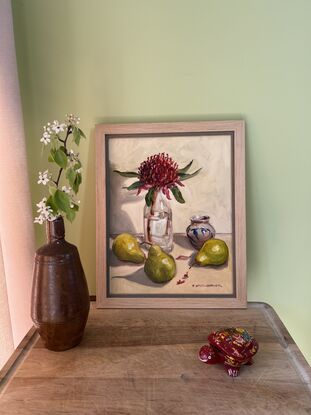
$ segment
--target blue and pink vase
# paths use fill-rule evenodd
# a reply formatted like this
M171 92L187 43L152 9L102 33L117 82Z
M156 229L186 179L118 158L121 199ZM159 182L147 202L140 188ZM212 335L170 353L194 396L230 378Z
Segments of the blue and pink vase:
M195 215L190 218L191 224L187 227L186 232L187 236L189 239L193 247L199 250L207 240L215 237L216 232L213 226L209 222L210 217L205 215Z

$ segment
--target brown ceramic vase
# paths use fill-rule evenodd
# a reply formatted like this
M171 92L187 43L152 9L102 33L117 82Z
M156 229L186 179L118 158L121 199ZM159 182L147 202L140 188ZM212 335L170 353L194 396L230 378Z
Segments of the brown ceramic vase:
M31 317L47 349L58 351L69 349L80 343L83 335L88 316L90 304L88 287L77 248L65 240L64 222L62 216L46 224L48 243L36 251L32 292L32 298Z

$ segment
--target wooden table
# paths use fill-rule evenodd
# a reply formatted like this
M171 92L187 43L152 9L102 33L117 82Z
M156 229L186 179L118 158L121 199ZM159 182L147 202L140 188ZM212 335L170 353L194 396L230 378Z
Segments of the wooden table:
M97 310L92 308L84 339L80 346L65 352L52 352L43 348L36 334L11 369L3 378L0 402L0 415L45 415L72 414L77 415L96 414L100 415L151 414L157 415L184 414L190 415L221 414L281 414L311 414L311 369L275 313L267 304L250 303L247 310L174 310L170 309L124 310ZM212 330L225 326L242 326L249 330L258 340L260 349L254 360L254 365L243 367L238 378L230 378L221 366L208 366L200 362L197 357L198 350L205 342L207 334Z

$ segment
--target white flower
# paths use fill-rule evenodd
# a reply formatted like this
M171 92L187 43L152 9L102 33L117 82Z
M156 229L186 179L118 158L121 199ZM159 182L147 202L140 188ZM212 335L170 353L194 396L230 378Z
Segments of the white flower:
M46 219L49 221L53 221L54 220L59 216L61 215L53 215L52 210L51 211L47 217Z
M38 224L42 225L44 221L44 217L43 219L42 215L40 215L34 219L34 223L38 223Z
M48 145L50 143L51 139L50 140L50 135L49 133L45 131L42 136L40 140L40 142L42 142L45 144L43 145Z
M70 160L74 160L75 156L76 156L74 151L71 149L70 148L68 155L68 156Z
M66 125L69 126L75 127L75 126L79 125L80 122L80 118L76 116L73 114L66 114Z
M44 197L37 205L38 209L37 212L44 216L46 216L51 212L51 208L48 206L46 204L47 199Z
M45 144L43 145L48 145L50 143L51 139L51 134L53 133L50 127L50 123L47 123L47 126L44 126L43 129L43 134L40 140L40 142L42 142Z
M75 153L74 150L70 149L68 153L68 160L73 163L79 160L79 153Z
M51 128L52 130L55 134L59 134L61 132L65 131L66 125L67 124L63 123L60 124L58 120L54 120Z
M49 183L50 179L50 175L48 171L49 170L47 170L42 173L43 172L39 172L39 179L37 183L40 184L47 185L45 184Z
M76 206L77 208L80 203L80 200L77 201L73 199L71 201L70 207L73 208Z
M35 205L39 208L37 211L38 212L39 212L44 208L46 207L46 203L47 199L45 196L38 204Z
M46 205L47 198L46 200L45 196L38 204L35 205L38 207L37 213L38 211L39 215L34 219L34 223L43 224L46 220L51 221L55 220L57 216L54 215L51 207Z
M66 188L68 187L64 186L62 186L62 191L68 194L70 194L71 190L72 190L71 187Z
M81 167L75 171L78 173L82 173L82 167Z

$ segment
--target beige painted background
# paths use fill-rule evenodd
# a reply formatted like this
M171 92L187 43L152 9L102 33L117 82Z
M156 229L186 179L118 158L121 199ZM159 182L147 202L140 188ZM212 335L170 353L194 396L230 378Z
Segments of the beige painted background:
M202 166L202 169L198 175L183 182L185 186L180 188L186 203L182 204L176 202L172 194L171 206L173 213L173 233L184 233L190 222L190 217L197 213L201 213L210 216L210 222L215 228L217 233L232 233L231 203L232 199L231 180L231 136L222 136L152 137L126 138L113 138L109 140L110 198L110 216L111 220L110 233L115 235L126 231L134 233L143 233L143 215L145 191L136 197L136 191L128 191L121 186L127 186L137 180L132 178L125 178L113 172L114 169L125 171L137 171L141 162L151 155L161 152L168 153L178 164L181 169L194 159L193 164L189 170L189 174Z

